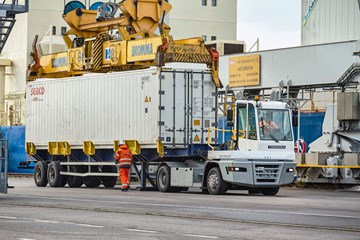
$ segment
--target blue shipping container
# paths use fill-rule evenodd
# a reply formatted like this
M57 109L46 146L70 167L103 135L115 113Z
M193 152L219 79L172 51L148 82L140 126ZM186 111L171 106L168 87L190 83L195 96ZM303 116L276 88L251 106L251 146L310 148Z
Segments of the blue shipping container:
M0 126L0 131L4 139L8 140L8 173L13 174L32 174L35 169L29 169L19 168L19 162L26 162L27 158L27 155L25 151L25 126L10 126L12 127L4 126ZM34 166L33 162L30 166Z

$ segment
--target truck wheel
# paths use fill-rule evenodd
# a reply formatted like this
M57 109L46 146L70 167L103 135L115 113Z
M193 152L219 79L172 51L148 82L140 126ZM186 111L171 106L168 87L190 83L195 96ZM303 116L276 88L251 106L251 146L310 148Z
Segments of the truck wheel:
M85 187L91 188L98 187L101 183L101 177L99 176L88 176L83 178L84 180L84 184L87 186ZM95 172L93 173L99 172L99 170L97 166L92 166L91 168L91 172Z
M265 195L273 196L277 194L279 190L279 187L275 187L271 188L263 188L260 190L264 196Z
M36 186L40 187L44 187L46 186L48 182L47 177L47 172L48 166L46 162L42 161L38 161L35 166L34 175L34 179Z
M164 165L165 166L162 166L158 169L156 178L157 182L157 187L159 191L164 192L169 192L171 191L170 180L170 169L168 166Z
M83 183L83 177L77 176L69 176L71 175L67 176L67 182L69 186L70 187L81 187ZM70 168L70 172L81 173L83 173L83 169L82 166L70 165L69 168Z
M102 182L104 186L104 187L108 188L112 188L116 185L118 177L112 176L111 177L103 176L102 178ZM102 172L109 173L117 173L117 168L114 164L114 166L103 166L102 171Z
M66 183L66 178L62 175L60 175L60 171L61 167L59 162L57 161L53 161L48 165L47 176L48 182L51 187L60 187L66 185L63 183Z
M212 167L208 173L207 178L207 188L210 194L215 195L219 195L223 194L228 190L228 186L226 182L224 182L219 168L217 167Z

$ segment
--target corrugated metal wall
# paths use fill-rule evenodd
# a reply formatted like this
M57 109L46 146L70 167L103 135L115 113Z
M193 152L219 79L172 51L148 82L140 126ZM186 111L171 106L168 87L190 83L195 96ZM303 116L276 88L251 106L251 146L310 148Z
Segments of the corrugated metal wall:
M46 147L48 142L68 141L73 146L81 147L83 141L91 140L98 146L111 147L114 139L136 139L143 144L155 144L158 134L157 126L158 112L158 76L155 69L129 72L112 73L105 75L95 75L62 79L48 79L38 80L28 85L27 92L27 116L26 141L34 142L38 146ZM152 100L145 101L146 98Z
M358 0L318 0L315 8L305 26L302 26L301 39L301 45L307 45L335 42L351 40L360 39L360 9ZM313 0L302 0L302 24L303 24L305 16Z

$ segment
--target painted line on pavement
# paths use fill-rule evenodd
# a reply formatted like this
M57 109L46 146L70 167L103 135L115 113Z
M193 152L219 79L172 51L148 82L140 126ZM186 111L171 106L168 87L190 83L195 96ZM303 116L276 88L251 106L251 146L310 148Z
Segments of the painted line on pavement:
M0 219L18 219L16 217L6 216L0 216Z
M82 223L68 222L62 222L65 224L69 224L74 225L87 227L100 228L104 228L104 226L97 225L87 224Z
M51 220L36 219L20 217L4 216L0 216L0 219L8 219L15 220L30 221L42 223L60 224L69 224L74 225L87 227L100 228L104 228L104 226L88 224L83 223L67 222L63 222Z
M201 238L216 239L220 238L219 237L213 236L202 235L188 234L182 234L182 236L196 237Z
M134 229L125 229L128 231L138 232L149 233L158 233L156 231L148 230Z

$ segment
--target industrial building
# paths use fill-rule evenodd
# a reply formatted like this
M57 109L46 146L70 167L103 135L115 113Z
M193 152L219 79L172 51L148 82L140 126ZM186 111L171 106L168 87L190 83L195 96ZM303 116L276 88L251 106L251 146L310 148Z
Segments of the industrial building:
M310 45L337 42L360 39L360 2L357 0L327 0L323 1L319 0L302 0L301 3L302 23L301 34L301 45Z

